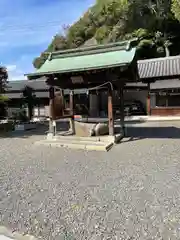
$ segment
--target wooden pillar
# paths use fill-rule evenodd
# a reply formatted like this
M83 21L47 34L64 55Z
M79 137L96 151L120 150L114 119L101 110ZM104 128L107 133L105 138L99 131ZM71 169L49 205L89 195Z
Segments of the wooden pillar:
M53 86L50 86L49 91L49 120L50 118L49 123L49 133L53 134L54 135L55 135L54 126L53 127L55 118L54 105L54 99L55 95L54 88Z
M124 86L120 87L119 91L120 103L120 119L121 133L123 137L126 135L125 127L124 116L124 87L122 87Z
M74 91L71 91L70 93L70 97L69 101L70 105L70 113L74 118Z
M64 90L62 89L61 88L60 92L62 99L61 97L62 104L61 108L62 107L61 111L61 115L64 116L65 112L64 114L65 111L64 111L66 107L65 106L65 99Z
M70 116L71 114L70 123L70 131L72 131L72 134L75 134L75 130L74 119L74 91L71 91L70 94L69 104L70 106Z
M150 84L149 82L147 87L148 87L147 101L147 115L151 115L151 109L150 96Z
M113 102L112 89L109 89L108 92L108 113L109 129L109 134L110 136L114 136L114 123L113 108Z

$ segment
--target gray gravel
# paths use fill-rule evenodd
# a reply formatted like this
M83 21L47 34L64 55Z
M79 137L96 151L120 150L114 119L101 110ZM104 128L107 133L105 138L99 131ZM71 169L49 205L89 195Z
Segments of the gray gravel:
M121 239L130 240L147 240L154 239L159 240L180 239L180 132L179 127L180 123L151 123L151 127L162 126L160 130L152 129L146 130L141 126L149 126L149 124L140 125L141 130L132 130L134 136L142 138L126 142L114 147L109 153L74 151L66 149L34 146L33 142L43 136L35 136L4 138L0 138L0 224L13 230L45 239L87 240L117 240Z

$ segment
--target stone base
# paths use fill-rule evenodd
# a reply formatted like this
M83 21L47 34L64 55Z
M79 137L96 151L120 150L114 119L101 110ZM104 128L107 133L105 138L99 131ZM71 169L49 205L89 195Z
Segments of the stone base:
M96 124L86 123L85 123L74 121L74 125L75 135L81 137L87 137L91 136L91 132L95 125Z
M68 136L61 136L57 137L57 136L50 139L48 139L35 142L35 145L42 145L51 147L62 148L76 149L90 151L108 151L113 147L114 143L114 141L109 141L111 140L107 138L102 141L99 140L95 137L86 137Z
M118 144L119 143L120 143L123 138L124 138L122 134L116 134L114 137L114 143Z
M53 133L47 133L47 135L46 139L49 140L53 140L54 138L54 137Z
M85 137L93 136L97 136L108 135L109 133L109 131L108 124L104 123L100 123L96 124L92 123L86 123L74 121L74 128L75 132L74 130L76 136Z
M95 136L108 135L109 133L109 127L107 123L98 123L97 125L96 123L94 130Z

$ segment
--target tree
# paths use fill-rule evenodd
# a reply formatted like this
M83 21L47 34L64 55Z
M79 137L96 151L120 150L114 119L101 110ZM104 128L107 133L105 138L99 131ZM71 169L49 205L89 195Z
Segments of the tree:
M66 38L62 35L57 34L56 37L55 35L52 41L47 48L44 53L41 53L40 57L35 58L33 62L34 67L38 69L42 66L47 59L48 57L48 52L56 51L64 49L67 49L68 48L68 44Z
M172 0L172 11L174 14L177 20L178 19L180 22L180 1L178 0Z
M7 96L1 95L0 96L0 118L5 118L3 117L7 116L7 104L8 100L9 100Z
M6 113L6 110L7 104L6 104L8 100L3 94L3 92L4 94L7 86L8 78L8 73L6 68L2 66L0 66L0 117L5 117Z
M37 69L38 69L44 64L48 57L49 56L45 53L47 52L43 53L41 53L41 55L33 60L33 66Z
M0 94L4 93L7 85L8 79L8 73L6 68L2 66L0 66Z
M90 39L95 38L99 44L103 43L114 42L129 39L137 35L142 34L142 29L147 33L140 38L140 41L138 46L140 58L145 58L163 56L167 56L172 54L177 55L180 51L179 43L180 39L180 23L176 20L180 18L180 5L179 0L160 0L96 0L94 6L90 7L82 17L75 23L67 28L64 34L55 36L52 42L48 47L48 51L56 51L62 49L81 47L85 42ZM47 53L44 57L42 53L35 61L37 63L35 67L40 67L47 57Z
M23 104L25 104L28 108L28 116L29 120L31 120L33 115L33 109L36 103L36 97L34 91L34 89L28 86L25 86L23 90Z

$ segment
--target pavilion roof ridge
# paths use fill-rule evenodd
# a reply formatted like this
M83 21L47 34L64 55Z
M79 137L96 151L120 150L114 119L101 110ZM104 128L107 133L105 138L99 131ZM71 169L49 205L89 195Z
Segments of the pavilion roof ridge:
M130 51L132 48L132 43L133 43L138 40L135 37L134 39L123 41L116 42L105 44L96 45L92 46L80 47L77 48L64 50L52 52L46 53L49 54L48 60L50 61L50 60L58 58L64 58L76 56L80 56L94 54L102 53L106 52L117 51L122 51L122 50L126 51Z

